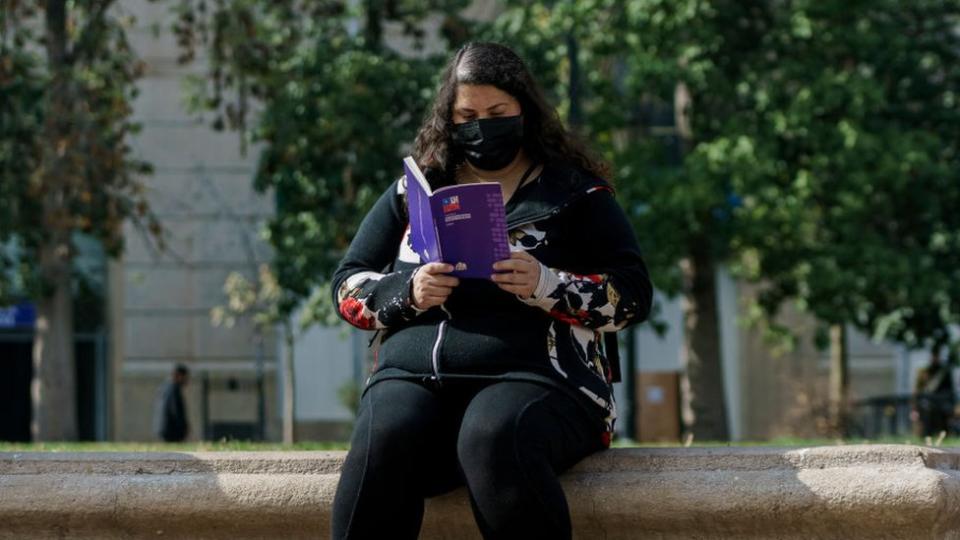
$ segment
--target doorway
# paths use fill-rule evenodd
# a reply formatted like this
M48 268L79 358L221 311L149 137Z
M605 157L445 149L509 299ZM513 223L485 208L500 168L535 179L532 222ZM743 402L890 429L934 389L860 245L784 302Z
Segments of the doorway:
M32 343L21 341L0 341L0 441L21 442L29 442L31 438L30 429L31 409L30 384L33 372L32 365Z
M31 442L30 424L32 416L32 406L30 388L33 374L32 355L32 335L27 333L0 335L0 441L11 442ZM106 440L107 434L106 381L107 377L102 334L89 335L78 335L75 339L75 372L78 426L78 441Z

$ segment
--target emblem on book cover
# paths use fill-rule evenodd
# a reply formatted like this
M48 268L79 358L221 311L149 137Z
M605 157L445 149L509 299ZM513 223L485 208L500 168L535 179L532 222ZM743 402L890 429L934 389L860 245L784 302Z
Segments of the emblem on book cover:
M459 196L451 196L442 199L442 209L444 214L460 210L460 205Z

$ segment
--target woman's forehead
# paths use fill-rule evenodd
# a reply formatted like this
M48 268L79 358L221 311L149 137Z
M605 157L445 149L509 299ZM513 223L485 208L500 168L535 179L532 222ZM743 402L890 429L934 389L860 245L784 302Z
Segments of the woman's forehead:
M455 103L455 108L464 108L476 110L484 110L501 103L508 105L519 105L518 101L512 96L506 92L492 85L458 84L457 89Z

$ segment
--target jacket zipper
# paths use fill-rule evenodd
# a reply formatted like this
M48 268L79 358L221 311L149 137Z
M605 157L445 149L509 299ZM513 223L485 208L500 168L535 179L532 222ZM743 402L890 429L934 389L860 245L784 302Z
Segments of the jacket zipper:
M452 314L447 310L445 306L441 304L441 308L447 317L445 320L441 321L439 325L436 339L432 348L431 357L431 361L433 372L433 379L440 385L439 360L439 351L443 337L445 328L449 320L452 319Z

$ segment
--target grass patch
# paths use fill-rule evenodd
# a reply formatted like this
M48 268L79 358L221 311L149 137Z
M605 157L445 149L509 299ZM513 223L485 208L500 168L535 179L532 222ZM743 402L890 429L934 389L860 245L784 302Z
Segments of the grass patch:
M879 444L913 445L918 446L947 447L960 447L960 437L951 437L940 440L914 437L887 437L872 439L858 439L794 438L787 437L761 441L738 441L734 442L716 441L710 441L694 442L688 445L677 442L666 442L658 443L638 442L627 439L616 439L611 446L622 448L643 448L647 447L658 448L668 448L688 446L693 447L802 447Z
M146 443L128 442L59 442L37 443L10 443L0 442L0 452L195 452L228 451L315 451L346 450L350 447L348 442L299 442L289 446L273 442L220 441L214 442L165 443L150 442ZM900 444L921 446L960 447L960 438L953 437L944 439L938 445L936 440L927 441L921 438L888 437L875 439L823 439L779 438L766 441L754 441L720 442L716 441L694 442L688 446L695 447L802 447L877 444ZM660 443L638 442L627 439L618 439L613 442L613 448L674 448L686 446L679 442L664 442Z
M290 445L272 442L220 441L218 442L156 443L118 442L57 442L35 443L0 443L0 452L25 452L29 451L66 452L198 452L221 451L304 451L345 450L350 446L345 442L301 442Z

